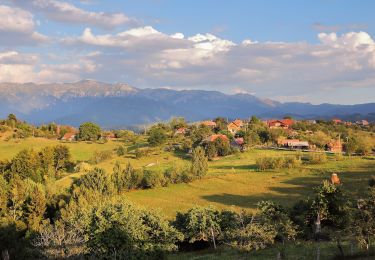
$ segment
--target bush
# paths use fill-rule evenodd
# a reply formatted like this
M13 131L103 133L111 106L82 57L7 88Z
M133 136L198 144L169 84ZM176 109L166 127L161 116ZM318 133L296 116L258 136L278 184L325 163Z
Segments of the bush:
M308 154L305 158L308 162L308 163L312 164L316 164L323 163L327 161L327 155L324 153L312 153Z
M290 168L298 166L301 164L301 159L297 156L289 156L287 157L261 157L256 160L256 166L257 166L259 170L269 170L285 168Z
M91 163L96 164L97 164L106 160L108 160L112 158L113 154L114 153L110 150L105 150L107 151L95 151L93 156L90 160Z
M119 156L123 156L125 155L127 150L126 147L125 147L121 145L119 146L118 146L116 150L116 154Z
M162 186L166 186L167 184L166 180L161 172L157 171L144 171L143 178L141 182L141 186L144 188L152 188Z
M85 173L89 172L93 169L91 165L85 162L81 162L79 163L74 167L74 171L77 172L81 172Z

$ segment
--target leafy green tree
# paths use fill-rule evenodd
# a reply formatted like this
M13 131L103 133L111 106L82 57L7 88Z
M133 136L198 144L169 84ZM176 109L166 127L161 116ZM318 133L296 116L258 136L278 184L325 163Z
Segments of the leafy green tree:
M214 142L217 152L218 155L221 156L225 156L230 154L231 152L231 148L229 142L224 140L221 138L217 138Z
M54 168L55 163L54 152L54 148L49 146L44 148L39 152L39 157L41 170L43 175L47 175L51 177L54 177L55 175L55 166Z
M276 234L276 239L280 239L283 244L289 240L295 240L297 233L295 225L293 224L288 215L288 212L280 205L274 203L270 201L263 201L258 204L258 209L260 213L259 215L262 224L268 225L274 229Z
M71 156L69 148L65 145L58 145L53 148L54 158L54 168L55 172L66 169L66 167L70 160Z
M94 208L91 218L91 222L87 229L88 241L87 243L90 253L94 256L99 258L118 259L162 258L165 253L177 250L176 242L182 240L182 235L165 220L155 214L137 209L132 204L122 201L121 202L111 203Z
M209 160L211 160L216 157L218 153L217 150L216 146L214 142L209 142L206 146L206 148L205 146L207 156Z
M30 194L30 196L27 202L26 203L27 211L26 209L27 215L27 222L30 230L34 231L38 231L43 219L43 216L46 210L46 203L47 203L44 191L42 189L40 186L36 185Z
M176 218L175 225L185 236L189 243L193 243L196 241L211 241L216 249L216 241L221 232L220 225L220 212L215 209L211 207L205 208L200 207L196 207L192 209L185 213L178 212Z
M205 152L203 148L199 146L200 147L196 147L193 151L192 158L192 164L191 169L193 176L198 177L196 178L201 178L207 173L208 169L208 161L206 155L205 157Z
M267 225L263 225L255 223L250 223L245 226L237 231L232 238L231 246L239 250L247 253L258 250L263 249L270 245L274 244L274 239L276 235L276 231L271 227Z
M375 189L371 188L369 193L367 197L363 199L359 199L356 206L350 227L350 228L356 239L361 248L364 248L368 252L370 248L372 238L375 237Z
M185 119L186 118L180 117L175 117L171 119L169 124L171 129L174 130L176 130L180 128L187 127L187 123Z
M149 137L148 138L148 143L152 146L157 146L162 144L166 142L168 135L167 137L167 133L163 128L156 126L150 129L148 133Z
M43 179L43 177L40 170L40 163L38 154L33 150L29 150L25 149L26 150L22 150L12 159L10 169L11 167L11 172L13 175L17 175L21 177L22 179L29 178L36 182L41 182Z
M90 122L86 122L82 124L81 124L79 128L79 139L85 141L94 141L98 140L101 134L101 130L100 126L94 123Z

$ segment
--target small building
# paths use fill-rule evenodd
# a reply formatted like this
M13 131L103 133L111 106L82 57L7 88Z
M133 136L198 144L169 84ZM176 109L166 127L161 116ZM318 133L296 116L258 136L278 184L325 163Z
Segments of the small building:
M65 133L61 139L63 141L75 141L76 139L76 133L68 132L70 133Z
M105 132L102 134L102 138L106 140L111 140L116 139L116 135L112 132Z
M182 127L183 128L179 128L175 131L175 135L184 135L186 133L187 129Z
M294 123L295 122L291 119L285 119L281 120L269 120L266 122L267 126L271 129L275 129L279 128L284 129L289 129Z
M231 143L231 146L234 147L239 148L241 151L244 150L244 146L245 142L244 143L244 138L240 137L239 138L235 138Z
M205 140L204 138L204 142L208 143L209 142L213 142L217 140L219 138L226 142L229 142L229 138L225 135L221 134L216 134L212 135L208 137Z
M336 119L332 119L332 122L335 124L341 124L342 122L342 120L340 119L334 118Z
M332 140L331 142L325 145L325 150L328 151L337 153L341 153L343 150L343 146L340 140Z
M237 133L243 126L244 125L242 120L237 119L228 124L227 128L229 132L231 132L233 135Z
M298 139L283 139L278 141L278 145L282 147L296 149L309 149L309 143L306 141L301 141Z
M359 120L361 121L357 121L356 124L359 125L364 126L368 126L369 124L370 123L366 120Z
M204 126L211 127L213 128L216 127L217 124L215 122L211 121L202 121L200 124Z

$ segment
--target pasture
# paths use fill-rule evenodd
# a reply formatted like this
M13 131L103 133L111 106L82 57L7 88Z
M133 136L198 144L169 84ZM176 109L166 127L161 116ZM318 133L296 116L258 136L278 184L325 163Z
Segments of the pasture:
M296 201L312 194L313 188L325 179L329 179L332 173L337 173L343 183L343 188L351 194L355 196L365 192L368 180L371 175L375 175L375 157L347 157L337 162L333 156L329 156L328 161L320 164L310 165L304 164L295 168L277 170L259 171L255 164L256 159L263 156L294 155L298 152L253 149L242 153L231 155L209 163L209 172L203 179L194 181L190 183L172 184L168 186L145 190L137 190L124 193L123 196L136 203L148 208L159 210L168 218L172 219L178 211L183 211L197 205L203 206L212 205L220 209L226 208L236 210L254 211L258 202L262 200L272 200L291 207ZM150 154L137 159L132 152L120 157L114 153L113 158L100 163L94 166L103 168L108 172L112 171L113 166L117 162L124 166L129 162L136 168L144 167L148 169L158 171L179 164L189 165L189 160L184 155L174 152L167 152L162 149L157 149ZM0 160L10 159L23 149L30 148L37 150L43 147L60 144L60 141L40 138L28 138L23 140L0 141ZM65 143L70 149L73 161L88 161L96 151L113 150L121 144L115 141L110 141L104 144L83 142L71 143ZM59 190L69 188L74 179L78 178L84 173L72 173L55 182Z

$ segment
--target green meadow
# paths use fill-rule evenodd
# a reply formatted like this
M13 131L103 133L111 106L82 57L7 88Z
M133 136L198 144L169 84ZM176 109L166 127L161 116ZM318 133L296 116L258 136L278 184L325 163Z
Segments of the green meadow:
M313 188L324 180L329 179L332 173L337 173L342 181L344 189L354 196L358 196L366 190L367 182L370 176L375 174L375 157L346 157L342 160L336 161L334 156L330 155L327 162L313 165L302 165L295 168L270 171L260 171L255 167L255 162L258 157L288 155L296 154L298 152L253 149L242 153L231 155L209 163L209 172L203 179L194 181L190 183L172 184L168 186L145 190L138 190L127 192L123 196L136 203L148 208L159 209L167 218L173 218L177 211L184 211L196 205L212 205L220 209L227 208L238 211L243 210L254 211L258 202L262 200L272 200L291 207L296 201L312 194ZM159 149L144 157L137 159L132 152L120 157L114 154L112 159L100 163L94 166L103 168L110 173L116 162L124 166L129 162L136 168L144 167L150 170L159 171L175 165L189 165L189 159L184 155ZM22 140L0 141L0 159L10 159L22 149L40 149L46 146L60 144L60 141L40 138L29 138ZM104 144L83 142L71 143L63 143L70 148L73 161L87 161L92 157L95 151L113 150L122 143L110 141ZM68 189L74 180L84 174L79 172L70 174L57 181L57 185L62 189ZM135 149L132 146L129 150Z

